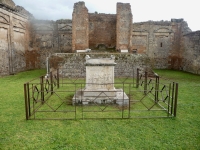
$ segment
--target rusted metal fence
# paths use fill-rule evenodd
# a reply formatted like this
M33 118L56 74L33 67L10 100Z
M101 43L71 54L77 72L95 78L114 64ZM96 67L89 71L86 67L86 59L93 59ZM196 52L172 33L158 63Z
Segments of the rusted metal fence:
M167 113L167 117L176 117L177 108L178 92L178 83L172 82L169 81L165 79L160 81L160 77L156 74L152 77L148 77L148 73L146 71L144 74L140 73L139 69L137 69L137 79L136 88L141 90L137 90L140 92L143 92L143 96L136 100L134 98L130 100L133 104L136 104L144 106L144 109L140 110L133 107L134 108L129 111L146 111L146 110L150 112L155 111L163 111Z
M85 87L85 78L81 77L74 78L68 77L63 77L59 70L54 74L51 72L48 77L42 76L38 78L24 84L25 110L26 120L35 119L84 119L113 118L125 119L134 118L149 118L172 117L176 117L177 111L178 89L178 83L172 82L167 81L162 79L156 74L150 77L149 72L141 72L138 68L135 72L130 70L129 76L116 77L114 85L116 89L120 89L121 98L117 100L109 97L109 92L101 91L93 97L92 102L87 102L80 96L79 100L76 99L78 93L82 93ZM98 102L102 94L108 98L102 99L101 103ZM90 92L96 92L94 91L87 91Z

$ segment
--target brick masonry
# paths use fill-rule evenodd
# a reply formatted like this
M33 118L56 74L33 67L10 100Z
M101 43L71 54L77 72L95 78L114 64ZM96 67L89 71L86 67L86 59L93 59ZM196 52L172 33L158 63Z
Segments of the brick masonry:
M74 8L72 16L73 16L72 25L72 51L79 50L83 50L89 48L89 17L88 10L85 6L85 3L83 2L79 2L74 4Z
M115 49L116 43L116 14L106 14L90 13L89 16L89 48L94 49Z
M119 50L130 50L132 44L131 41L132 22L132 18L131 7L129 3L117 3L117 17L116 32L117 36L116 43L116 49Z

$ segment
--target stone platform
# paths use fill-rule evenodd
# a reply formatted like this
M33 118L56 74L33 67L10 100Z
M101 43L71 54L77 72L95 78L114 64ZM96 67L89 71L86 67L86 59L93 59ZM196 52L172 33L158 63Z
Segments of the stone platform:
M114 91L85 91L85 89L80 90L76 91L76 92L72 100L73 102L73 106L75 103L80 104L86 105L91 104L113 104L124 105L128 105L129 103L129 99L125 92L124 93L122 89L117 89Z

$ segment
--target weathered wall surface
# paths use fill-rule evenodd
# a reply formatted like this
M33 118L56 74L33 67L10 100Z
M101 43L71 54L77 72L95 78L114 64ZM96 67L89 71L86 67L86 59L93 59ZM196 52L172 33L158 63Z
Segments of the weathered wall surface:
M181 69L185 71L197 74L200 74L200 31L195 31L197 32L192 32L184 35L183 38L182 52L183 52L182 68Z
M117 16L116 33L117 38L116 43L116 49L119 50L125 49L126 50L130 50L132 44L131 41L132 22L132 20L131 5L128 3L117 3Z
M35 20L32 15L21 6L17 6L11 1L0 1L1 8L0 9L0 59L1 57L0 64L0 75L4 75L16 73L23 70L39 68L44 68L46 65L45 59L54 53L66 53L72 51L72 20L63 20L53 21Z
M28 50L28 44L30 39L29 36L29 20L32 16L27 12L27 15L22 14L19 10L17 12L15 5L12 0L2 0L0 3L1 8L0 9L0 75L6 75L21 71L26 69L25 52L25 50ZM23 11L23 8L20 9Z
M58 30L59 37L58 39L58 43L60 52L64 52L64 53L68 52L72 52L72 20L66 19L68 20L60 20L56 21L58 28L57 26Z
M186 22L181 19L173 19L170 21L163 21L155 22L151 21L138 23L133 24L132 37L132 44L131 51L134 53L146 54L152 59L152 63L155 68L162 68L177 69L181 66L182 56L180 46L182 38L182 33L187 33L191 31L188 27Z
M155 67L158 68L167 68L168 66L168 60L169 50L170 52L173 36L173 32L171 29L171 23L169 22L156 22L148 21L150 22L145 22L133 24L132 41L132 51L142 54L142 53L146 53L154 62L153 62Z
M89 48L92 49L102 49L115 48L116 44L116 14L100 14L96 13L92 14L90 12L89 17Z
M9 26L7 24L5 29L5 24L3 28L2 26L2 23L0 23L0 27L1 25L0 30L0 74L3 75L9 74L9 61L10 55L9 50L8 39L9 41L8 34L8 30Z
M66 53L71 52L72 44L72 21L70 20L62 20L52 21L36 20L32 20L31 39L32 39L30 47L32 51L27 52L27 57L29 57L29 69L37 67L45 67L46 61L45 63L46 57L48 57L54 53ZM30 52L33 51L35 52L33 53L39 57L34 57L30 59L33 52Z
M74 77L76 78L81 77L85 77L85 56L88 55L92 58L110 58L112 54L114 57L115 55L115 60L116 64L115 69L115 76L118 77L122 77L131 76L136 73L136 69L139 68L144 71L144 70L148 70L151 69L150 62L149 58L145 55L136 55L128 53L127 54L113 53L105 54L107 53L88 53L82 54L84 53L78 53L64 54L58 53L60 54L54 54L54 55L50 57L50 67L55 68L51 70L53 70L59 68L60 74L61 75L65 77Z
M11 0L0 0L0 3L5 4L3 5L12 9L15 9L15 3Z
M85 6L85 3L83 2L79 2L74 4L74 8L72 16L73 16L72 23L72 51L79 50L84 50L88 48L89 48L89 17L88 10Z

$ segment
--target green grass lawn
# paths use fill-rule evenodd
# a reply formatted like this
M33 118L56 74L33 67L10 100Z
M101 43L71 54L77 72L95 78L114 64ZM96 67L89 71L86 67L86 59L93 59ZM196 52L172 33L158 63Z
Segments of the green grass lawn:
M179 90L177 116L176 118L150 119L114 119L82 120L81 119L75 120L32 120L26 121L25 116L23 84L32 79L45 74L45 70L36 70L34 71L29 71L20 73L12 76L2 77L0 79L0 103L1 101L0 110L0 149L4 150L9 149L15 150L20 149L29 149L27 150L36 149L40 150L56 149L60 150L65 149L140 149L164 149L168 150L175 149L173 150L182 149L200 149L200 76L195 75L178 71L166 70L154 70L163 78L168 78L179 83Z

